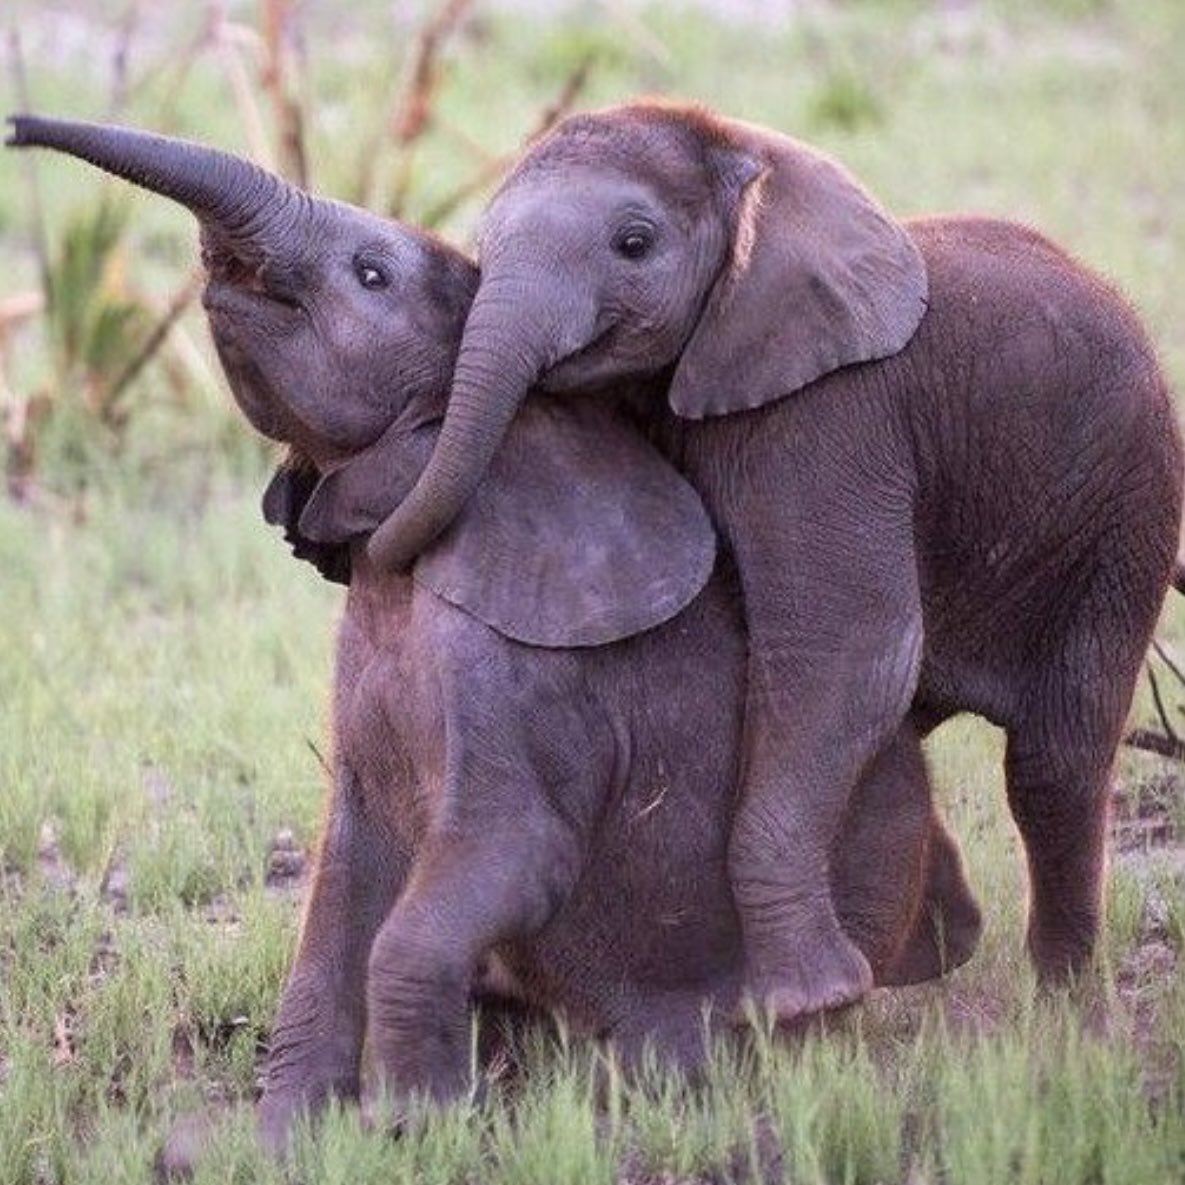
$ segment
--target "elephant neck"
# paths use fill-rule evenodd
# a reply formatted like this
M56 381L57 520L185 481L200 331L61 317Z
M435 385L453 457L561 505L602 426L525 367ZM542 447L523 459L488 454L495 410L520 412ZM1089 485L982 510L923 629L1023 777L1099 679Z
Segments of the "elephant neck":
M409 621L415 586L411 571L382 570L367 555L366 536L361 536L350 543L351 562L349 591L343 628L354 629L374 646L388 646L399 640Z

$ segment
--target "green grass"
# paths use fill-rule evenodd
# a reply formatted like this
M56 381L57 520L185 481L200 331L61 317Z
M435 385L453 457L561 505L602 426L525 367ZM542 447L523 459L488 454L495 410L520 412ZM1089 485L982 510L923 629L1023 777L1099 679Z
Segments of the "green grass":
M314 843L322 792L332 629L342 594L292 562L256 510L267 456L213 385L199 400L164 399L160 369L147 372L127 448L116 457L95 449L85 488L51 464L29 503L0 505L0 1183L149 1182L155 1154L175 1117L205 1104L222 1108L222 1125L198 1181L281 1181L253 1144L249 1122L259 1058L294 940L299 900L265 884L272 838L287 828L304 848ZM298 1143L295 1178L321 1182L625 1182L778 1179L797 1183L1170 1182L1185 1178L1185 989L1180 970L1185 894L1180 864L1116 858L1100 970L1074 997L1037 1002L1023 949L1024 865L1002 795L999 734L972 720L947 725L928 746L942 802L988 916L984 944L971 964L940 985L878 995L834 1031L790 1047L762 1038L720 1050L695 1088L656 1069L625 1085L585 1047L532 1042L521 1081L410 1126L399 1141L363 1129L355 1112L335 1112ZM439 125L417 152L410 212L426 211L472 172L471 138L494 152L510 149L586 53L599 55L585 100L592 106L651 90L678 93L797 134L835 152L898 211L973 208L1018 216L1052 233L1132 294L1179 388L1185 387L1185 330L1176 281L1185 269L1185 134L1177 66L1185 15L1176 0L1008 0L952 7L907 0L808 7L786 30L729 27L655 8L636 29L590 4L559 23L484 12L453 51L439 101ZM405 39L377 2L348 10L309 5L310 145L317 188L347 195L358 174L356 129L374 125ZM102 118L108 89L100 46L113 26L95 9L13 2L26 39L38 108ZM177 51L195 29L198 11L153 21L137 52L166 68L132 103L126 118L242 150L241 122L216 54L198 58L168 109ZM195 255L191 225L163 202L133 198L124 262L145 292L171 292ZM25 195L15 154L0 153L0 299L35 282ZM39 160L50 224L60 232L97 187L75 164ZM6 377L18 392L47 381L49 357L36 327L17 338ZM1127 784L1164 776L1158 762L1125 756L1117 775ZM482 200L478 194L444 228L463 243ZM1171 603L1161 634L1180 640L1183 613ZM86 36L54 40L55 20ZM189 317L183 332L203 343L201 322ZM1181 827L1181 783L1168 784ZM1152 719L1144 690L1134 714Z

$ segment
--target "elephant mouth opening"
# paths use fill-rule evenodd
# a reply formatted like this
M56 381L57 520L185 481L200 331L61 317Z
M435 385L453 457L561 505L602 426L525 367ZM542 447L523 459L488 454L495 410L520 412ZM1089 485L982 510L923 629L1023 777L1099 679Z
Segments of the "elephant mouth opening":
M577 350L563 357L541 375L539 383L542 390L551 393L562 393L587 386L596 376L606 357L610 354L615 335L616 325L611 323L601 327L587 343Z
M224 242L202 235L201 262L207 274L207 287L203 302L209 311L223 311L226 302L221 297L228 293L265 300L300 312L304 308L292 293L279 287L266 256L261 253L236 250Z

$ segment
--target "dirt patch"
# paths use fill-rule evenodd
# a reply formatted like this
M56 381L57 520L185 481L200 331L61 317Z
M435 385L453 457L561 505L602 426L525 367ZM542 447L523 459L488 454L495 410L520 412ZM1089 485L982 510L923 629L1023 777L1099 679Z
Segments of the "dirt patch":
M302 889L307 878L309 860L306 851L298 844L292 831L285 828L277 832L270 846L264 883L270 889L282 892L296 892Z
M1113 794L1112 833L1113 850L1122 853L1139 852L1148 853L1156 849L1177 847L1179 853L1181 805L1185 798L1185 786L1175 768L1131 783L1117 786Z

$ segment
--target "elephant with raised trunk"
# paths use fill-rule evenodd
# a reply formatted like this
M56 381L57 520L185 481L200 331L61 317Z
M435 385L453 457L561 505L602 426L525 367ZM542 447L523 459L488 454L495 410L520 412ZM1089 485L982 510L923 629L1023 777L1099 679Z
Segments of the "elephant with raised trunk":
M783 135L682 106L641 103L568 118L528 151L490 203L480 236L481 285L468 319L438 446L420 481L371 540L370 556L386 568L407 563L471 498L524 396L538 382L548 391L620 394L636 383L630 414L696 488L737 561L750 637L742 797L731 845L731 876L744 930L749 994L783 1020L857 999L873 981L866 959L843 933L829 888L828 854L861 772L912 709L927 727L966 710L1006 730L1008 801L1026 846L1032 886L1028 944L1040 975L1054 980L1081 969L1093 950L1101 915L1108 778L1140 667L1175 562L1181 507L1181 452L1166 382L1140 325L1118 293L1032 229L988 218L941 217L898 223L835 162Z
M469 1086L468 998L475 979L488 976L533 1004L562 1011L574 1029L613 1041L628 1062L648 1043L681 1065L701 1056L705 1005L727 1014L736 1006L742 975L740 936L725 865L739 755L746 635L730 562L713 562L714 534L697 497L664 458L607 404L536 399L524 407L477 498L407 574L381 571L367 556L368 533L392 512L432 454L467 308L479 281L472 264L433 238L342 205L311 198L221 153L124 129L20 118L12 141L65 150L188 206L200 217L209 276L204 303L235 399L258 430L294 446L300 463L281 469L265 495L265 512L323 572L350 585L338 641L334 695L333 783L310 901L271 1041L260 1115L264 1139L281 1148L297 1115L359 1092L364 1039L381 1085L397 1096L453 1097ZM864 775L830 860L839 919L882 983L933 977L971 955L980 926L954 847L933 812L916 729L907 723L890 739Z

